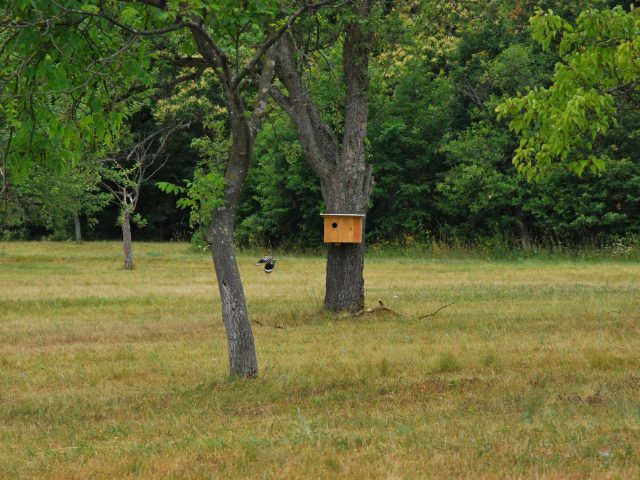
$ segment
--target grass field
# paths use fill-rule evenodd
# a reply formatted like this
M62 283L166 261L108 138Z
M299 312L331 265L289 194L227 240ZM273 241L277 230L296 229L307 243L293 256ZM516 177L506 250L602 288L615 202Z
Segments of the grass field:
M324 258L281 255L275 272L269 276L253 265L256 255L238 255L252 317L264 325L278 324L287 328L254 325L261 373L258 380L228 381L226 347L212 265L209 256L191 253L186 244L136 244L137 270L124 272L118 243L0 243L0 478L440 478L640 478L640 264L634 262L541 260L503 261L418 255L369 256L366 267L367 305L374 306L378 298L405 316L369 315L353 318L323 314ZM416 319L451 301L457 302L431 318Z

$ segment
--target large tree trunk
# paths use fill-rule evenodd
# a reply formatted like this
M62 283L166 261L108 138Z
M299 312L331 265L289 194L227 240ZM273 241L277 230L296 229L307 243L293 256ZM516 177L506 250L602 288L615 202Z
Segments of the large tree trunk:
M324 301L324 308L334 312L344 311L355 312L364 308L364 235L366 220L362 222L362 243L345 243L337 245L327 244L327 268L326 287ZM363 173L359 174L357 185L346 186L342 178L330 178L328 183L333 187L324 193L324 198L328 213L364 214L367 210L367 204L372 182L371 169L367 168ZM365 165L363 160L361 165Z
M364 308L365 299L364 288L364 272L365 250L364 236L366 220L362 224L362 243L333 245L329 243L327 250L326 286L324 304L325 309L336 312L343 311L355 312ZM372 181L371 169L364 161L364 144L361 149L357 148L352 150L343 148L340 168L325 182L322 191L328 213L359 214L366 214Z
M327 253L326 290L324 302L324 308L331 311L350 311L354 312L364 308L364 278L363 274L364 264L364 244L351 244L333 245L329 244Z
M372 185L372 169L366 162L366 152L365 141L368 123L368 103L367 98L368 76L368 58L371 39L359 21L347 26L345 42L343 49L343 69L345 78L346 96L343 139L341 147L340 164L337 170L329 179L331 187L323 189L324 199L330 213L346 213L365 214L367 209ZM340 247L332 246L328 247L326 289L324 307L332 311L346 310L354 313L364 307L364 230L366 222L363 222L362 244L346 244ZM369 2L365 0L354 8L362 19L368 15Z
M124 261L124 268L128 270L134 269L133 253L132 248L132 242L130 220L130 213L126 212L123 215L121 228L122 228L123 239Z
M74 212L73 218L74 222L75 236L75 241L78 243L82 243L82 233L80 219L78 214Z
M343 69L346 89L343 133L341 143L336 135L321 119L320 111L313 101L296 68L294 45L285 35L278 43L276 73L287 90L288 96L273 87L272 95L292 119L296 126L306 160L320 179L322 195L327 207L327 213L344 214L366 214L373 182L371 166L366 163L365 139L367 132L367 117L368 57L373 39L366 25L370 7L370 0L361 0L352 4L353 11L359 18L347 26L343 50ZM324 307L332 311L358 311L364 307L364 243L356 244L328 245L327 257L326 287Z

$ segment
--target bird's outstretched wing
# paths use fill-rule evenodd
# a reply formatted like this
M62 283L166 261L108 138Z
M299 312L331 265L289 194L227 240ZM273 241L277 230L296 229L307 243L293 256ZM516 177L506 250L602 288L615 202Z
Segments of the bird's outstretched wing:
M263 265L261 264L269 263L274 260L274 257L272 256L262 256L264 257L260 258L256 264L256 266Z
M270 273L274 270L275 266L276 260L273 256L264 256L255 264L258 266L264 264L264 269L265 273L269 274Z

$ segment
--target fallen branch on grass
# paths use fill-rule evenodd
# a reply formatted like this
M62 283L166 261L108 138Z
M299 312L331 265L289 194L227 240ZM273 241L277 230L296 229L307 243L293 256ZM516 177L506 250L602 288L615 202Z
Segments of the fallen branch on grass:
M397 316L401 316L403 315L385 306L381 300L378 300L379 306L370 308L366 308L352 314L350 316L360 316L364 314L376 313L381 311L390 313Z
M287 328L283 325L279 324L265 324L257 320L253 319L252 318L252 322L260 326L265 327L271 327L277 329L283 329Z
M439 312L445 308L446 308L456 303L455 301L454 301L450 303L442 306L432 313L419 317L418 318L418 319L422 319L434 316Z

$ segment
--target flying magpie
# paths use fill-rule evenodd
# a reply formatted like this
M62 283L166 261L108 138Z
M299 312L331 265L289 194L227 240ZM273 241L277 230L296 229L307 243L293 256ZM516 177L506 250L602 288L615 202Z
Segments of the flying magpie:
M274 269L276 261L276 259L272 256L264 256L255 264L258 266L264 264L264 270L266 274L267 274L271 273Z

